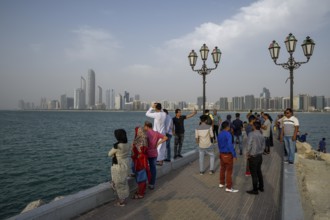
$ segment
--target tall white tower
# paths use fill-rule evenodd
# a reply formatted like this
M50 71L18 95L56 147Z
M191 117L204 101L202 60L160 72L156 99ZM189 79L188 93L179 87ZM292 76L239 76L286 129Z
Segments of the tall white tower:
M88 72L87 83L87 104L88 108L93 108L95 105L95 73L91 68Z
M84 108L86 108L86 82L85 78L81 76L81 97L82 95L81 99L82 101L81 106Z
M102 104L102 94L103 96L102 91L102 87L100 86L98 86L98 104Z

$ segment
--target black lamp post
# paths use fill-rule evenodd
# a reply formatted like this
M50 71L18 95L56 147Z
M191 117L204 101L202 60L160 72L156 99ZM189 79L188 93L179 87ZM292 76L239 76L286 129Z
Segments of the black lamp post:
M205 43L203 45L200 50L201 57L203 62L201 69L195 70L194 68L196 64L197 58L198 57L195 51L193 50L190 52L188 57L192 70L203 76L203 114L205 114L205 106L206 98L205 93L206 75L210 74L213 69L214 71L217 67L220 61L221 55L222 54L219 48L217 47L215 47L212 52L213 61L215 65L215 67L213 68L207 68L206 61L208 57L209 50Z
M296 62L293 56L293 54L295 50L297 41L295 37L290 33L287 37L285 41L286 48L288 52L290 55L287 62L278 64L277 61L279 54L280 50L280 46L278 44L275 40L270 44L269 49L268 47L271 57L276 65L281 65L284 69L288 69L290 72L290 77L289 75L290 83L290 107L293 108L293 70L297 69L303 64L308 62L313 53L314 48L315 44L313 40L308 36L304 41L302 45L301 44L305 57L306 55L307 61L303 62Z

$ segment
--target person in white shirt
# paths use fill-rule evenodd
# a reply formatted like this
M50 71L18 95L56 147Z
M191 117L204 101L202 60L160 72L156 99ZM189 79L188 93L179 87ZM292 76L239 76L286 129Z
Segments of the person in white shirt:
M166 135L165 121L166 121L166 113L162 111L162 107L160 103L154 103L150 109L146 112L146 116L152 118L154 118L153 129L153 130L158 132L164 135ZM157 146L158 155L157 160L157 165L163 165L163 162L166 156L166 143L163 143Z
M264 124L263 122L261 129L262 127L262 133L265 139L265 146L266 146L264 150L264 155L270 154L270 135L271 123L269 119L269 115L267 114L263 114Z
M163 109L163 111L167 114L165 122L165 127L166 135L168 138L166 142L166 159L163 161L167 162L170 162L171 160L171 148L170 144L172 136L173 122L172 118L168 113L167 109Z
M293 111L290 107L285 110L285 116L283 117L282 124L282 129L280 139L281 144L284 140L284 143L286 150L288 154L288 160L284 162L291 164L294 164L297 134L299 129L299 123L298 119L294 116L293 115Z
M209 172L211 175L214 174L214 165L215 161L214 144L213 146L210 139L214 137L213 132L212 126L206 124L207 119L208 115L203 115L199 118L201 119L201 123L197 129L195 130L195 134L196 142L199 146L199 159L200 175L204 175L204 157L206 152L210 157L210 170Z

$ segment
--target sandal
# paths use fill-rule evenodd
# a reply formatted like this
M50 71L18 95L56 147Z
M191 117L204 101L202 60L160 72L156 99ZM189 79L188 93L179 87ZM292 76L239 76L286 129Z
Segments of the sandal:
M119 201L115 203L114 206L118 206L122 207L126 206L126 203L125 202L121 202Z
M132 197L132 199L142 199L145 197L138 194L134 194Z

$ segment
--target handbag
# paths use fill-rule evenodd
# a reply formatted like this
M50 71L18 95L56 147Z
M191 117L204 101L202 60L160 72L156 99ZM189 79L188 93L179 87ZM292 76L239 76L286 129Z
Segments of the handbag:
M138 183L143 182L147 180L147 174L146 169L142 169L142 170L136 172L136 182Z

